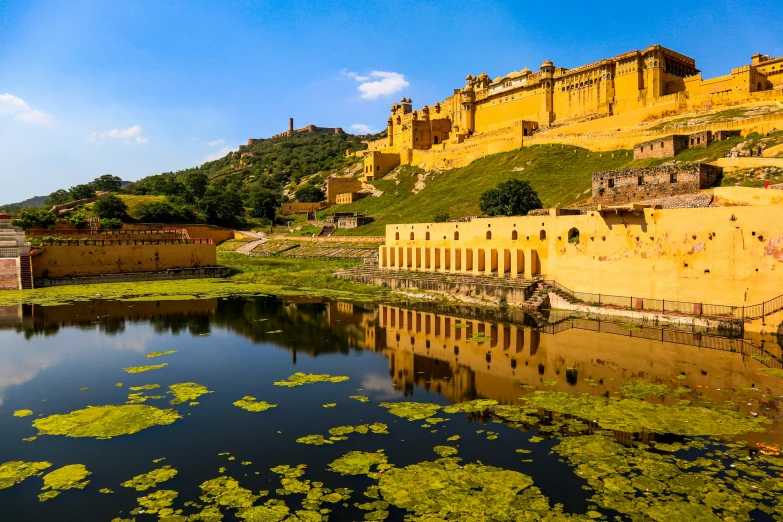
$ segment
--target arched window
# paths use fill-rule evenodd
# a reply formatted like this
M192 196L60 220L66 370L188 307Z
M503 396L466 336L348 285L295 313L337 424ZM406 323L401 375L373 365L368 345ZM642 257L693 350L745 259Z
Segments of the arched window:
M512 240L517 240L518 238L518 233L515 229L513 232L512 230L512 234L511 236Z
M410 240L414 240L414 232L411 232L410 235Z
M430 233L428 230L425 235L425 240L430 240Z
M761 91L762 89L762 85L760 81L757 85L757 91Z
M433 140L433 144L437 144L439 143L439 139L438 136L434 136Z
M398 232L396 233L395 234L395 240L399 240L399 232Z
M576 228L571 228L568 232L568 242L574 244L579 242L579 240L580 234L578 229Z
M492 239L492 235L491 231L487 231L486 234L486 239L488 240Z
M459 240L459 233L460 232L456 231L454 233L454 240Z
M546 240L546 232L545 230L541 230L539 235L539 239L543 241L544 240Z

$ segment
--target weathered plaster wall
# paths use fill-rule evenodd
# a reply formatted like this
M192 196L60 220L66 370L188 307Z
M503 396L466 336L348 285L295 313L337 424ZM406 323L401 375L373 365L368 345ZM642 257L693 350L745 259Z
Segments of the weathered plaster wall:
M706 164L676 164L645 168L638 168L597 172L592 175L592 204L615 205L683 194L695 193L714 184L722 172L721 168Z
M18 258L14 257L15 258L0 258L0 290L20 290Z

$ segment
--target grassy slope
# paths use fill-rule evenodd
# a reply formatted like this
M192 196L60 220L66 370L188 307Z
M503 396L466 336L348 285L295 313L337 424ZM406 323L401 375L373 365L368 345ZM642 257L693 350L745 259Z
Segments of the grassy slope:
M403 167L395 180L379 180L372 184L385 193L380 197L368 197L351 204L331 207L319 213L321 219L336 212L357 212L373 216L375 221L367 225L354 229L336 231L335 235L384 235L386 224L428 222L438 213L448 213L452 219L481 214L478 204L481 193L503 181L513 178L527 180L538 193L544 207L561 207L573 204L590 196L591 177L594 172L605 170L656 166L673 160L687 162L709 162L725 156L731 149L741 143L756 146L763 138L766 148L783 140L783 132L776 132L764 138L759 134L712 143L710 147L683 151L674 158L652 159L633 161L631 151L619 150L612 153L598 153L567 145L541 145L493 155L477 160L465 167L439 172L429 173L425 188L415 195L411 192L423 170L410 166Z

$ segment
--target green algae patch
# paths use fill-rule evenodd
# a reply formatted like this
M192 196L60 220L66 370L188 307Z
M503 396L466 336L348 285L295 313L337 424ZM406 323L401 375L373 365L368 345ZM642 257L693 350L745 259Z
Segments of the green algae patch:
M525 396L527 406L534 407L597 422L602 428L634 433L638 432L698 436L731 436L754 432L766 431L760 420L729 411L717 411L683 402L673 405L654 404L634 399L608 398L586 394L572 394L550 391L537 391Z
M41 490L45 492L39 495L39 498L42 502L58 496L60 492L72 489L82 489L88 485L90 481L85 479L91 474L83 464L74 464L62 467L47 474L43 477L44 486Z
M157 352L152 352L148 353L145 357L150 358L154 358L177 353L177 350L167 350L169 351Z
M168 465L161 468L139 475L135 476L131 479L121 484L123 487L135 489L137 491L144 491L155 487L160 483L170 480L178 474L177 470Z
M389 434L388 425L381 423L375 423L371 424L366 424L354 426L341 426L329 429L332 441L339 437L339 440L344 440L346 435L353 433L366 434L371 432L374 434Z
M33 415L34 411L27 409L21 409L23 410L18 410L13 413L14 418L15 417L24 417L28 416Z
M353 396L349 396L349 398L356 400L360 402L367 402L369 401L369 397L361 395L351 395Z
M219 478L208 480L202 483L200 487L203 492L201 500L205 502L233 508L250 508L262 495L255 495L249 490L241 487L237 481L229 477L219 477Z
M263 506L255 506L248 508L241 509L236 516L241 519L247 522L279 522L286 518L289 514L290 510L284 502L276 499L268 500Z
M136 391L134 392L142 391L146 391L160 388L160 384L145 384L147 385L133 386L127 388L131 391Z
M333 441L326 438L322 435L318 434L319 435L311 435L298 438L296 441L298 443L318 446L326 444L333 444Z
M371 467L375 465L383 465L387 463L387 457L381 449L376 452L370 453L359 451L352 451L335 460L329 464L329 469L334 472L344 475L366 475L371 472Z
M406 402L395 402L393 403L385 402L378 405L389 410L390 414L412 421L425 419L433 416L441 409L440 405L428 403Z
M496 400L486 399L478 399L476 400L468 401L447 406L443 408L443 412L448 414L461 413L479 413L499 404Z
M306 374L302 372L298 372L286 378L286 380L274 382L274 386L293 387L322 382L327 382L336 383L348 381L350 377L344 376L332 376L328 374Z
M337 406L337 404L335 403L328 403L323 405L324 408L332 408Z
M446 446L438 445L433 448L433 451L442 457L447 457L458 454L458 449L452 446Z
M148 400L157 400L165 398L164 396L152 395L145 395L141 392L136 392L134 393L130 393L126 402L128 404L140 404L144 403Z
M115 491L108 488L101 488L99 491L99 493L104 494L114 494L115 492Z
M460 439L461 438L460 435L454 435L449 437L445 440L450 441L456 441Z
M643 399L655 396L665 396L670 395L670 391L668 385L664 384L655 384L644 381L626 381L617 389L617 393L629 399Z
M432 462L423 462L389 470L382 475L378 485L382 498L390 504L410 512L410 519L439 521L450 520L470 521L475 520L564 520L574 519L563 515L561 506L550 506L548 499L533 485L533 479L525 474L481 464L460 465L458 459L448 458Z
M141 507L134 510L131 514L138 514L142 512L142 507L145 514L158 514L162 517L173 515L174 511L171 507L178 494L175 490L159 490L143 497L137 498L137 501Z
M52 466L51 462L36 462L10 461L0 465L0 490L9 488L17 484L34 475L38 475L44 470Z
M173 394L175 398L170 401L170 404L175 405L195 400L205 394L212 393L207 387L193 382L192 382L174 384L169 386L169 393Z
M241 408L247 411L254 412L262 412L267 410L279 406L276 404L271 404L264 401L259 401L254 397L250 396L246 396L241 399L233 403L234 406Z
M169 363L161 363L163 364L132 367L128 367L123 369L126 373L134 374L141 373L149 371L159 370L167 366Z
M182 417L174 410L170 409L165 410L150 406L135 404L128 405L113 405L89 407L66 414L57 414L35 420L32 425L39 430L39 435L63 435L71 437L94 437L103 439L123 435L133 434L154 426L167 425L171 424Z

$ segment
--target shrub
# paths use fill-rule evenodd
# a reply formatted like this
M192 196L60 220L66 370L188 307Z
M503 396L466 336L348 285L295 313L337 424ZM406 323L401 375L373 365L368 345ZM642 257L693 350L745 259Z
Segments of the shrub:
M113 230L117 230L122 229L123 223L120 219L112 218L108 218L106 219L101 219L100 224L100 228L103 229Z
M53 226L55 222L55 216L50 211L43 209L28 208L20 211L19 219L14 220L12 223L13 226L18 226L24 229L37 228L49 228Z
M494 189L490 189L481 194L479 205L481 211L488 216L503 216L526 215L530 210L543 208L537 194L527 181L513 179L498 184Z
M434 215L433 221L437 223L447 222L450 218L450 215L447 213L439 213Z
M318 202L323 201L325 197L324 192L320 188L313 186L309 186L297 190L295 193L295 199L299 202Z
M120 220L127 219L127 212L128 208L125 202L120 197L115 194L109 194L98 198L94 205L93 210L96 215L103 219L113 219Z

